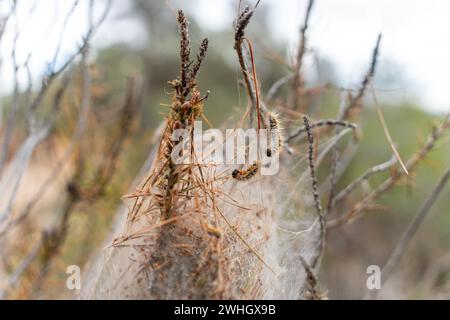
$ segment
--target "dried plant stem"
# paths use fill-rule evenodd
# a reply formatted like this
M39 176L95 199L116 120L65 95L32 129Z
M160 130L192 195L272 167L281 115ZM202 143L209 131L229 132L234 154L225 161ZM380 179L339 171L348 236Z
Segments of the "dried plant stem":
M377 38L376 44L373 50L372 57L369 69L366 74L356 95L357 96L350 96L350 100L348 105L343 111L338 120L343 120L347 119L356 111L360 109L361 103L366 91L369 84L375 73L379 53L379 49L381 41L382 36L380 33Z
M257 120L258 130L262 129L261 128L261 118L260 105L260 101L259 86L257 77L256 66L254 58L253 47L251 43L247 38L243 37L247 44L249 49L251 62L252 64L252 75L253 83L255 91L255 108L257 115Z
M179 98L181 102L184 102L184 98L188 93L188 87L190 78L189 77L190 55L190 42L188 26L188 22L182 10L179 10L177 19L178 21L180 32L180 70L181 94Z
M294 73L292 85L293 87L293 97L291 105L292 105L294 109L298 108L301 92L304 86L304 80L302 77L302 67L307 45L307 39L306 35L309 25L309 21L314 2L314 0L309 0L304 20L300 30L300 35L299 46L298 46L296 59L294 65Z
M197 60L193 67L192 66L192 71L190 77L192 79L196 79L198 73L202 64L202 63L206 56L206 53L208 49L209 40L206 38L204 38L200 46L199 51L197 55Z
M340 126L341 127L355 129L357 128L357 124L345 121L330 119L324 119L310 124L310 129L320 128L325 126L332 127ZM301 127L291 134L285 139L286 142L290 142L294 139L303 134L307 132L306 127L302 126L304 127Z
M277 94L281 87L287 83L293 78L293 74L289 74L279 79L273 83L268 92L266 96L266 101L270 101L274 99L275 95Z
M174 97L164 136L160 147L165 164L162 170L167 172L166 185L162 202L161 215L164 220L171 218L173 192L175 186L181 179L180 174L177 170L176 164L172 162L171 155L173 149L179 142L171 141L171 136L176 122L185 127L192 130L194 120L202 115L201 107L203 102L207 99L208 95L202 98L199 97L200 93L196 88L196 79L191 77L197 75L202 62L205 58L208 46L208 39L204 39L200 48L196 63L191 70L189 58L190 54L190 45L188 27L188 22L182 10L178 10L178 21L180 32L180 59L181 61L179 83L175 81L174 87L176 94ZM189 94L191 94L190 100L186 101Z
M315 150L314 149L314 138L308 117L304 115L303 119L308 138L308 158L311 180L311 184L315 206L316 211L320 227L320 242L318 251L316 255L312 260L311 267L315 268L322 254L325 244L326 233L325 218L322 207L318 190L318 183L316 173L316 167L314 159Z
M388 128L383 114L374 90L373 85L371 87L372 94L379 119L384 131L385 135L392 150L397 159L401 166L405 174L407 175L409 174L407 169L393 141L390 133Z
M394 156L388 161L381 164L375 166L369 169L363 174L348 185L334 197L333 202L333 206L342 200L346 197L359 186L365 181L375 174L385 171L391 168L397 162L397 158Z
M342 121L346 119L355 111L360 109L361 107L362 100L369 84L374 75L378 56L379 52L379 48L381 40L381 34L379 34L375 47L373 51L372 58L369 70L363 80L360 88L356 96L354 98L349 92L349 102L347 106L340 108L340 111L337 122ZM339 164L339 148L337 144L333 147L333 156L331 165L330 176L330 189L327 208L326 213L329 214L334 207L335 203L333 200L335 191L336 183L336 176L337 168ZM340 128L337 128L335 134L338 135L340 131ZM396 148L392 144L391 147Z
M403 234L400 240L397 244L394 250L389 257L382 269L381 276L383 283L386 283L395 267L398 265L408 246L422 224L428 214L429 214L430 210L445 187L447 183L450 178L450 166L442 176L432 191L429 195L422 207L418 213L411 222L408 227ZM374 294L376 295L380 291L375 290Z
M244 56L243 47L243 41L245 34L245 28L249 25L250 20L254 13L254 9L250 9L247 5L240 13L236 22L235 33L235 39L234 48L236 51L238 56L238 60L240 65L248 97L251 103L250 110L250 120L252 120L253 111L256 107L256 98L255 89L250 78L249 70L246 64Z
M320 201L320 197L318 193L317 181L315 164L314 159L315 150L314 149L314 137L312 131L312 127L310 126L308 116L303 117L305 129L307 133L308 139L308 147L309 145L308 158L311 178L312 180L312 187L314 200L317 214L320 218L322 215L322 207Z
M364 216L366 210L371 204L399 181L403 177L402 172L397 172L392 175L368 195L354 206L349 212L342 216L327 223L327 228L334 228L346 223L351 223ZM408 160L406 164L406 168L410 172L415 169L415 168L419 163L433 148L437 140L441 138L446 131L450 126L450 115L449 113L439 127L434 127L423 147Z
M315 300L319 299L319 295L317 289L318 280L314 272L308 264L304 258L304 257L300 256L300 261L305 271L306 275L306 288L308 292L307 298L311 300Z

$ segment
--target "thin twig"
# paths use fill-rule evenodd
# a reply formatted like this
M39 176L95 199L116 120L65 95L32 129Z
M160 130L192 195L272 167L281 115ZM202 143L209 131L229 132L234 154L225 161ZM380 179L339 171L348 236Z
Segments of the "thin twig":
M25 140L12 161L13 168L11 172L1 180L0 187L0 191L3 191L3 188L11 188L10 196L8 200L6 200L6 205L0 215L0 226L11 215L15 199L16 199L18 188L20 187L22 179L33 152L38 145L47 137L54 122L59 110L70 79L69 77L65 77L62 82L61 86L54 96L52 111L50 118L42 128L33 130Z
M296 58L294 65L294 69L293 86L293 98L292 105L294 109L297 109L301 93L304 86L304 81L302 77L301 71L306 50L307 44L307 39L306 35L309 25L309 21L314 1L315 0L309 0L303 24L300 30L300 36L299 45Z
M55 68L61 47L67 27L69 21L79 4L79 0L75 0L69 11L67 13L62 26L57 47L53 56L53 59L50 66L52 70L55 70Z
M316 211L318 218L320 226L320 240L319 249L316 256L312 260L311 267L315 268L322 254L325 244L326 231L325 220L318 190L318 183L316 173L316 167L314 159L314 138L308 117L304 115L303 119L308 138L308 143L309 147L308 156L309 165L311 180L311 184L312 190Z
M356 129L357 125L354 123L350 122L331 119L323 119L325 120L320 120L311 124L310 123L310 128L313 129L322 127L326 126L333 127L339 126L347 128ZM299 128L285 139L286 142L289 142L301 135L307 132L306 128L304 126Z
M397 159L406 175L408 175L409 174L407 169L394 143L388 128L383 114L374 90L373 85L371 87L372 94L379 119L384 131L385 135L392 150Z
M317 184L318 184L316 174L316 169L314 161L314 137L312 131L312 126L310 126L308 116L303 116L304 124L308 139L308 158L311 178L312 180L312 187L313 195L317 214L320 218L322 215L322 207L320 201L320 197L318 193L318 189Z
M266 97L266 101L270 101L274 99L275 95L277 94L281 87L287 83L293 78L293 74L289 74L279 79L275 82L273 83L268 92Z
M365 181L375 174L385 171L391 168L397 161L397 159L394 155L390 160L381 164L375 166L369 169L363 174L348 185L336 195L333 199L333 206L349 195L349 194Z
M306 280L307 290L309 291L309 295L308 298L312 300L316 300L319 299L319 295L317 291L317 287L318 281L316 276L314 272L303 257L301 255L300 257L300 261L305 271L306 275Z
M356 95L357 96L350 96L350 100L348 105L343 111L338 120L344 120L348 118L355 110L360 109L361 103L366 91L368 86L370 82L374 76L378 58L380 45L382 36L381 32L377 38L376 44L373 50L372 57L369 69L366 74Z
M255 109L257 114L257 118L258 130L262 129L261 128L261 119L260 104L260 100L259 85L257 77L256 66L254 57L253 48L251 43L247 38L243 37L247 44L249 49L251 62L252 66L252 74L253 84L255 92L255 104L256 108Z
M182 10L179 10L177 19L178 21L180 32L180 74L181 90L180 90L182 94L179 98L181 102L184 102L184 99L188 93L186 89L188 88L190 77L189 78L190 55L190 42L188 26L188 22Z
M418 213L411 222L408 227L403 234L400 240L397 244L394 250L389 257L381 271L381 278L385 284L390 276L393 270L398 265L408 246L432 208L437 199L442 192L450 178L450 166L442 176L432 191L429 195L422 207ZM373 294L376 295L379 291Z
M254 13L254 8L250 9L247 5L240 13L236 22L235 33L235 39L234 48L236 51L238 56L238 60L241 68L248 97L251 103L250 110L250 120L252 120L253 111L256 107L256 97L253 85L250 79L250 75L245 60L243 50L243 39L245 35L245 28L249 25L250 20Z
M206 51L207 53L209 41L208 38L204 38L200 46L199 51L197 55L197 60L195 64L193 65L192 70L190 77L190 79L196 79L198 72L200 69L202 63L206 56Z
M353 222L360 218L365 214L366 210L371 204L399 181L403 176L402 171L392 175L367 196L356 204L348 213L327 223L327 228L334 228L344 224ZM423 147L417 152L407 161L406 166L407 170L410 172L416 168L416 167L426 156L433 148L438 140L443 136L446 131L450 126L450 114L448 114L440 125L434 128L428 137Z

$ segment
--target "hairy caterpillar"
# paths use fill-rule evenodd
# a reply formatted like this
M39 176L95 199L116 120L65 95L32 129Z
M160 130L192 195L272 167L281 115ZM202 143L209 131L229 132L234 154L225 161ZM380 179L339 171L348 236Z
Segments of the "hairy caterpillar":
M266 151L267 156L270 157L275 154L281 151L283 144L284 140L281 123L279 119L277 114L270 112L268 114L268 124L270 140L270 146Z
M240 181L245 181L250 179L256 175L258 173L260 166L259 162L255 161L252 165L245 169L241 170L237 170L237 169L232 172L232 177L237 180Z
M204 222L205 223L202 223L204 228L209 235L212 236L217 237L215 238L220 238L222 234L220 229L210 225L208 223Z

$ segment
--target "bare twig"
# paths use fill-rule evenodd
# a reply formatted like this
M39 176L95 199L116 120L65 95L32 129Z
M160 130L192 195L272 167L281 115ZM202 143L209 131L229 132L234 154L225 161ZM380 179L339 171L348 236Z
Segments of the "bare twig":
M311 265L312 268L315 268L322 254L325 244L326 230L325 223L325 218L322 207L318 190L318 183L316 173L316 167L314 159L314 138L308 117L304 115L303 119L305 128L307 133L308 139L309 150L308 155L309 166L311 178L311 184L312 190L316 211L318 218L320 226L320 243L319 248L317 254L313 259Z
M197 60L195 64L193 65L191 74L190 78L192 79L196 79L198 72L200 69L202 63L206 56L206 53L208 49L209 40L206 38L204 38L200 46L199 51L197 55Z
M69 77L66 77L55 95L52 110L52 115L45 126L39 129L33 130L22 145L20 149L16 154L12 162L13 168L8 176L4 176L0 182L0 189L5 196L6 194L5 190L6 190L13 186L10 192L10 196L3 210L0 214L0 224L7 220L12 211L13 206L17 192L29 161L34 150L48 135L57 113L61 105L63 97L69 81Z
M293 90L293 96L292 105L294 109L298 109L299 100L301 95L301 91L304 86L304 81L301 71L306 50L307 44L307 39L306 35L309 25L309 21L313 5L314 5L314 0L309 0L303 24L300 30L300 35L299 46L297 50L297 54L296 59L294 65Z
M348 118L353 113L360 108L362 100L364 96L368 86L374 75L377 63L379 53L379 49L382 36L383 35L379 34L377 39L376 44L373 50L371 62L369 69L366 74L356 95L357 96L351 96L348 106L345 108L339 118L339 120L344 120Z
M399 181L403 175L402 176L402 171L392 175L367 196L359 202L346 214L338 218L327 223L327 228L332 228L337 227L345 223L350 223L360 218L364 215L365 211L371 204ZM440 126L433 128L433 129L423 147L408 160L406 164L406 168L410 172L415 169L420 162L433 148L437 140L439 140L450 126L450 114L448 114Z
M51 63L51 69L54 70L59 56L59 53L61 49L61 47L68 23L71 17L75 11L79 4L79 0L75 0L72 6L66 15L63 24L60 34L60 35L57 47L53 56L53 59Z
M188 26L188 22L182 10L179 10L177 19L178 21L180 32L180 81L181 91L182 95L179 98L182 103L188 92L187 90L189 83L190 78L189 77L190 55L190 42Z
M314 272L303 257L301 255L300 257L300 261L305 271L306 275L306 289L308 292L307 298L311 300L317 300L319 299L319 295L317 289L318 280Z
M318 193L317 181L315 164L314 159L314 137L312 131L312 126L310 126L308 116L303 116L304 124L308 139L308 143L309 147L308 156L309 165L312 182L312 188L313 194L317 215L322 218L322 207L320 201L320 197Z
M379 119L384 131L385 135L392 150L397 159L406 175L408 175L409 174L407 169L393 141L390 133L388 128L383 114L374 90L373 86L371 86L372 92L372 94L377 112Z
M397 159L394 155L390 160L384 163L375 166L369 169L363 174L348 185L336 195L333 199L333 206L338 202L342 200L346 197L361 184L372 176L376 174L387 170L391 168L397 161Z
M92 14L90 14L89 22L90 24L89 28L81 44L75 52L67 58L65 62L57 69L52 69L47 76L43 80L41 88L36 97L31 104L29 108L29 122L34 122L34 114L36 110L42 102L44 97L51 85L61 73L63 73L75 60L78 57L88 50L91 40L97 31L99 27L103 24L111 8L112 0L108 0L106 6L99 19L94 23L92 20ZM91 9L93 5L91 0ZM92 12L92 9L89 11Z
M354 123L343 121L331 119L327 119L323 120L320 120L311 124L310 123L310 128L313 129L323 127L325 126L334 127L338 126L347 128L356 129L357 127L358 126ZM301 135L307 132L306 127L301 127L287 137L285 141L289 142Z
M234 48L236 51L238 56L238 60L241 68L248 97L251 103L250 108L250 119L252 120L253 111L256 107L256 96L252 82L250 78L249 70L246 64L243 51L243 41L245 34L245 28L249 25L250 20L254 13L254 9L255 8L251 9L247 5L240 13L236 22L235 33L235 39Z
M275 95L277 94L281 87L287 83L293 78L293 74L289 74L279 79L275 82L273 83L268 92L266 97L266 101L270 101L274 99Z
M259 85L257 77L256 66L254 58L253 48L251 43L248 39L244 37L243 39L245 40L248 46L249 50L252 67L252 73L253 85L255 92L255 109L257 114L257 118L258 130L262 129L261 128L261 119L260 104L260 100Z

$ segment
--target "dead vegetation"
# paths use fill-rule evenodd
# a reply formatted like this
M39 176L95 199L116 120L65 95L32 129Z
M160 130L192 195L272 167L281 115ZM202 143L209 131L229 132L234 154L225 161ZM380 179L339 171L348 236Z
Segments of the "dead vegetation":
M450 126L450 115L433 129L424 145L404 164L379 108L379 117L393 154L389 161L371 167L354 181L338 190L339 181L352 155L349 150L359 143L359 137L362 131L359 116L365 104L364 98L375 74L381 45L381 35L377 38L367 72L356 92L347 92L334 119L322 119L320 107L304 98L322 94L326 86L309 87L302 70L308 50L308 30L315 1L309 0L297 50L288 74L273 84L266 95L262 92L255 61L256 52L246 30L257 10L257 6L241 8L235 24L234 46L248 99L247 111L237 120L229 119L235 128L270 129L271 143L266 156L280 155L280 170L276 176L261 176L259 160L244 166L203 163L205 155L196 154L194 148L181 149L189 164L175 164L171 155L183 141L173 141L176 129L186 129L194 138L194 121L201 120L208 122L203 110L208 107L209 91L203 89L197 78L207 55L209 43L207 38L202 40L195 58L191 59L191 45L188 20L181 9L177 14L180 38L180 68L178 76L169 82L171 95L162 130L156 137L157 144L150 154L145 171L135 189L123 197L128 209L125 220L118 219L111 241L92 264L81 298L150 299L327 299L326 283L320 283L319 273L329 231L360 219L375 205L377 200L399 183L421 163ZM132 133L142 95L142 85L138 79L130 78L124 103L117 113L117 124L108 135L112 139L104 144L100 160L89 158L89 145L81 138L92 129L88 118L92 111L92 68L87 62L89 42L106 15L107 10L97 23L91 22L89 31L79 49L62 68L53 70L37 93L27 92L34 97L28 105L29 135L15 156L11 156L10 143L20 96L18 89L14 90L7 126L2 133L3 141L0 162L0 189L19 183L23 168L36 147L48 137L55 119L50 116L43 126L36 127L36 113L45 97L53 101L52 115L60 112L67 89L75 86L71 66L80 71L79 117L67 148L46 179L26 205L16 213L13 209L14 189L5 207L0 206L0 237L8 237L14 229L23 225L52 181L61 174L63 167L70 161L74 168L65 184L65 196L61 206L49 227L35 231L36 237L21 262L8 263L7 281L0 292L2 298L13 295L19 283L27 283L30 289L27 297L39 298L50 267L60 253L68 235L69 222L77 207L85 205L90 208L101 198L113 178L126 140ZM401 240L383 271L389 274L398 262L403 252L448 179L447 172ZM356 202L349 201L350 196L373 176L388 172L389 177ZM6 177L4 169L9 162L17 167ZM54 81L59 86L54 95L48 90ZM280 87L288 87L288 94L281 94ZM227 140L236 138L232 133ZM0 23L0 40L3 29Z

